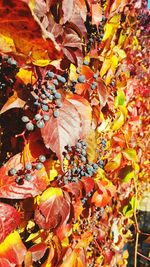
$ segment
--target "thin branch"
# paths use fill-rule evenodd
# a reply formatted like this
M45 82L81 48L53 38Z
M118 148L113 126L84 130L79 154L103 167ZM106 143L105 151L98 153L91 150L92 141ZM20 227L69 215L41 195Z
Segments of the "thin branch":
M145 256L146 255L144 255L137 251L137 254L146 260L150 261L150 258Z

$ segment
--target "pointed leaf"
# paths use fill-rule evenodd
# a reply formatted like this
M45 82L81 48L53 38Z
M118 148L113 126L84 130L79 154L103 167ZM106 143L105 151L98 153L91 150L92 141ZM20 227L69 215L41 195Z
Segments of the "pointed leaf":
M4 240L6 236L12 232L15 228L19 226L20 222L20 215L18 211L16 209L9 205L2 203L0 203L0 229L2 229L2 231L0 233L0 243Z

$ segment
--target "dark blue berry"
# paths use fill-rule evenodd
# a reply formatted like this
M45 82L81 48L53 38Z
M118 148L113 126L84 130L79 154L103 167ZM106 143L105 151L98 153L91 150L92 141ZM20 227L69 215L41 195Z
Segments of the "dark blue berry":
M56 110L53 112L53 115L56 119L59 115L59 112L60 111Z
M45 124L43 120L39 120L39 122L38 120L36 124L37 126L37 127L41 129L44 128Z
M87 60L84 60L83 63L83 65L87 65L88 67L89 63Z
M34 120L39 120L43 117L39 114L36 114L34 118L36 119Z
M29 174L25 174L25 178L24 176L25 180L30 181L32 178L33 177Z
M50 119L49 115L45 114L43 117L44 121L48 121Z
M98 74L94 73L93 78L96 78L94 79L98 78Z
M49 71L48 70L46 76L49 78L54 78L54 76L55 76L53 72Z
M23 116L21 119L22 121L26 123L29 122L29 118L27 116Z
M9 171L10 176L11 175L15 175L17 172L18 171L14 168L11 168Z
M85 76L84 75L80 75L78 78L78 82L80 83L84 83L85 81Z
M49 108L48 105L42 105L42 110L44 111L48 111Z
M32 164L30 163L26 163L25 165L25 169L28 170L32 170Z
M54 79L53 82L54 85L58 86L58 84L59 84L57 79Z
M39 161L43 163L44 162L46 161L46 157L44 155L40 155L39 157Z
M39 162L39 164L38 162L35 167L38 171L39 170L43 168L43 164Z
M61 94L57 92L54 94L55 99L60 99L61 98Z
M34 129L34 125L30 122L29 121L26 125L26 129L29 131L33 131Z

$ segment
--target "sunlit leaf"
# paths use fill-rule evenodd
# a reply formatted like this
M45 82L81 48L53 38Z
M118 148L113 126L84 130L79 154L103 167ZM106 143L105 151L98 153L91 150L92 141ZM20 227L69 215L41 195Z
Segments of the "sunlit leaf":
M10 234L15 228L19 226L20 222L20 215L18 211L16 209L9 205L2 203L0 203L0 215L1 213L0 219L0 223L2 231L0 233L0 242L2 242L8 234Z
M115 155L115 159L114 157L113 160L109 161L106 165L105 167L105 171L110 171L110 172L115 170L119 168L121 163L122 154L120 153L118 153L116 157Z
M26 253L26 248L23 243L20 236L16 230L15 232L10 234L0 245L0 258L6 258L10 263L15 264L15 266L19 265L20 266L22 264L24 257Z

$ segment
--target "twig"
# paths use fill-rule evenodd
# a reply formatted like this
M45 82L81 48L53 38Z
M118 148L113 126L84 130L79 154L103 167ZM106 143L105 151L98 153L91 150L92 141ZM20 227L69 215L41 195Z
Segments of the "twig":
M150 261L150 258L145 256L146 255L144 255L137 251L137 254L146 260Z
M139 238L139 234L137 231L136 236L135 246L134 255L134 267L137 267L137 257L138 243Z

